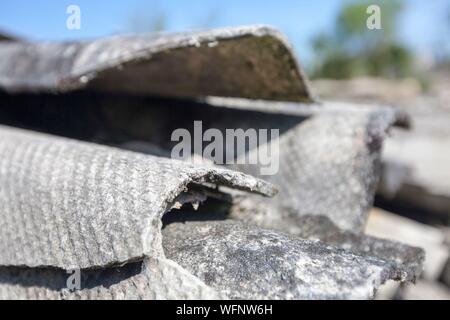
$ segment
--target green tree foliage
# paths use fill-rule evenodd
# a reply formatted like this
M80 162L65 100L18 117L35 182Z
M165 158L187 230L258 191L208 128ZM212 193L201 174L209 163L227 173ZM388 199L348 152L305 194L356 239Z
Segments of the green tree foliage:
M144 32L154 32L163 31L167 29L167 15L162 11L156 11L150 14L144 11L143 12L137 11L129 18L129 29L133 32L141 33Z
M344 4L336 18L335 25L331 33L323 33L316 36L312 42L315 60L312 76L316 78L320 77L327 78L346 78L363 75L380 76L384 77L397 78L408 76L412 74L413 64L412 53L398 41L396 31L397 21L402 9L402 2L395 0L383 1L366 1L348 2ZM369 15L366 10L371 4L377 4L381 9L381 30L373 30L367 28L366 22Z

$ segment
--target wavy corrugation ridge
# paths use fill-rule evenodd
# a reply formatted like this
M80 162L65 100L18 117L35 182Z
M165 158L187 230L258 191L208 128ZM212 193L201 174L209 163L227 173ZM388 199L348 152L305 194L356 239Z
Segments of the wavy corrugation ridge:
M303 101L311 102L313 98L303 72L298 63L286 38L279 32L271 27L255 25L212 30L175 33L155 33L140 35L124 35L81 42L0 42L0 87L7 92L65 92L84 88L96 91L147 95L187 97L224 96L276 100Z

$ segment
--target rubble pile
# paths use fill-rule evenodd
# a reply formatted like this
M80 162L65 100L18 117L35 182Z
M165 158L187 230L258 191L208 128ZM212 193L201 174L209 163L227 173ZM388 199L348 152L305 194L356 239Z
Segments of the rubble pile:
M120 36L84 42L40 43L9 40L0 42L0 203L0 297L6 299L372 299L378 288L391 279L401 283L413 282L421 276L425 255L420 243L403 243L365 233L382 168L381 157L382 146L391 127L406 127L407 115L388 106L318 101L312 94L307 80L284 35L264 25L197 32ZM277 173L262 175L261 163L249 164L244 161L222 165L205 160L202 164L171 159L172 133L180 127L193 133L195 121L201 121L204 130L213 129L220 134L231 128L279 131L279 136L266 142L266 146L278 160ZM67 285L68 272L76 270L81 274L80 287L74 288ZM262 147L249 144L237 154L237 159L246 159Z

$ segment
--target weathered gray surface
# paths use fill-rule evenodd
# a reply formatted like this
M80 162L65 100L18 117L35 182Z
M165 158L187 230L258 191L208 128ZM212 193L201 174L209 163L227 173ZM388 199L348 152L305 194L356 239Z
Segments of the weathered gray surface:
M283 128L278 141L280 166L277 174L263 177L279 187L280 193L276 200L269 203L259 200L254 203L249 199L245 199L238 205L246 209L236 211L235 216L268 226L279 223L283 224L283 220L293 216L311 215L326 216L340 228L357 232L363 231L373 199L379 176L379 169L382 144L390 128L398 119L395 110L385 107L371 107L362 105L357 108L351 104L336 104L327 102L323 104L321 111L295 124L292 118L280 121L272 120L270 127ZM241 166L231 167L259 177L259 169L255 166Z
M209 167L200 167L173 160L148 156L107 147L0 126L0 202L2 206L0 213L0 265L23 265L31 267L46 266L65 268L88 268L123 263L147 256L156 258L162 256L160 227L162 215L172 207L180 194L189 191L189 185L209 183L234 187L263 194L272 195L276 192L269 184L243 174Z
M191 97L211 96L227 96L275 100L308 101L312 99L306 80L294 57L287 41L283 35L270 27L262 26L251 26L180 33L158 33L143 35L118 36L86 42L60 43L24 43L0 42L0 87L9 92L60 92L85 87L91 90L114 93L125 93L164 96Z
M365 299L372 297L377 287L390 278L399 278L395 266L384 260L368 255L358 255L318 241L305 240L233 221L222 221L220 222L192 222L171 224L163 229L163 245L167 257L175 261L209 285L224 293L230 298L247 299Z
M133 263L122 266L90 270L81 270L81 290L69 290L66 283L69 275L65 270L50 268L34 268L0 267L0 299L71 299L94 300L117 299L121 300L152 299L218 299L226 298L172 261L164 258L145 258L142 263Z
M337 227L325 216L308 216L306 215L285 220L283 224L272 225L272 228L280 230L303 239L318 240L324 243L338 247L359 255L374 257L394 266L397 280L406 281L413 281L421 275L425 258L425 251L417 246L408 245L395 241L348 231L344 231Z
M378 287L388 279L404 281L413 280L406 266L398 266L403 257L394 262L394 256L377 257L379 250L354 252L352 248L345 250L317 240L306 240L232 221L172 223L163 229L163 247L166 258L144 258L142 262L135 262L106 268L81 270L81 290L71 292L67 287L66 281L69 275L63 269L47 268L0 267L0 298L9 299L216 299L221 298L258 299L370 299ZM405 246L398 245L395 250L402 250ZM398 244L391 243L390 248ZM380 251L390 247L386 246Z

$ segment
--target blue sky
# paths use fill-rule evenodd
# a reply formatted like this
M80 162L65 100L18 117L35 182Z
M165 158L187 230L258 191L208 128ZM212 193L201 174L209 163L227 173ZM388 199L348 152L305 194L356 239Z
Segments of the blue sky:
M38 1L26 0L0 0L0 30L5 30L26 37L43 40L67 40L93 38L117 33L134 31L131 21L135 17L142 19L155 17L162 14L166 16L166 26L168 30L175 31L206 27L219 27L235 25L262 23L272 25L286 33L302 60L307 60L311 57L310 39L319 32L328 30L332 27L335 16L345 0L280 0L276 1L266 0L193 0L189 1L183 0L77 0L42 0ZM406 6L399 27L399 34L404 43L421 54L429 54L434 49L447 46L449 41L448 28L445 24L445 18L450 10L450 0L405 0ZM66 25L66 7L71 4L77 4L81 9L81 30L67 30Z

